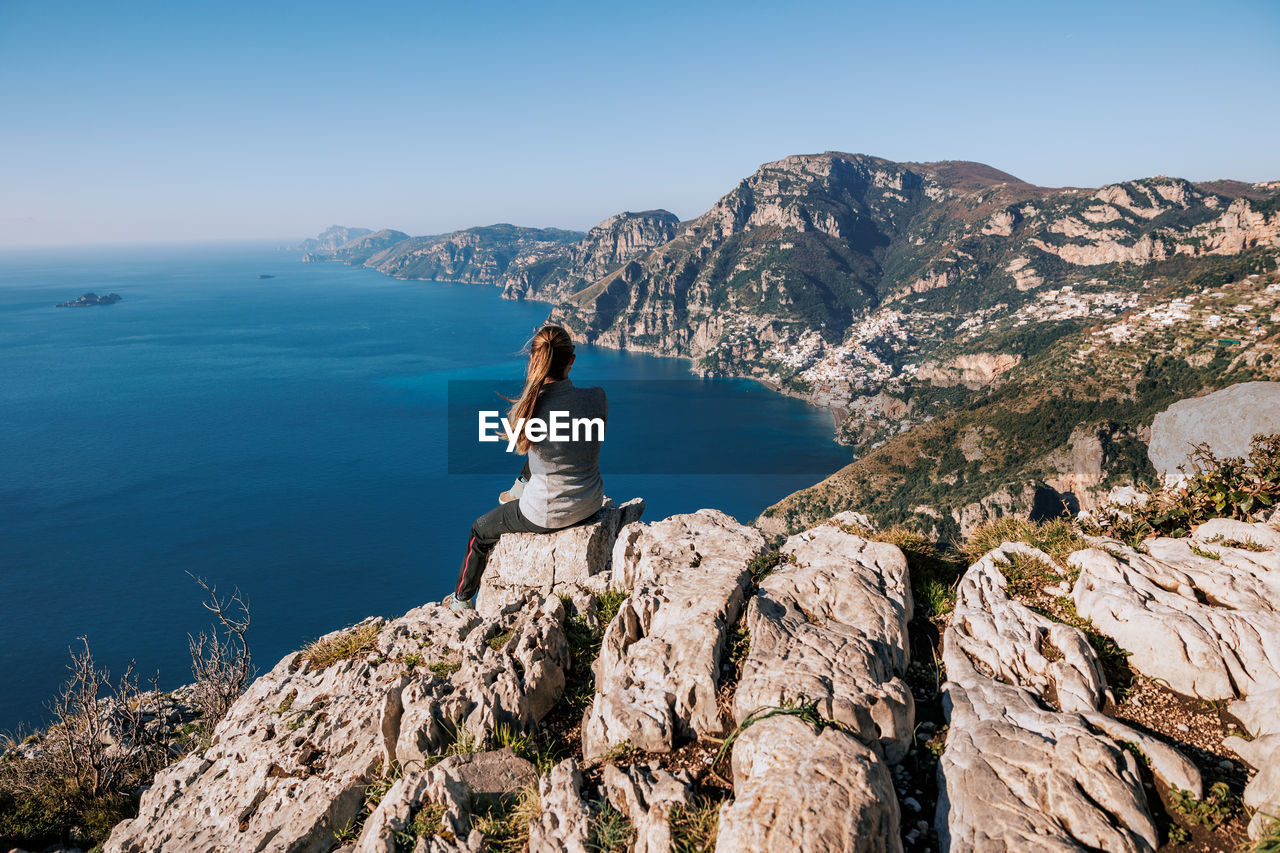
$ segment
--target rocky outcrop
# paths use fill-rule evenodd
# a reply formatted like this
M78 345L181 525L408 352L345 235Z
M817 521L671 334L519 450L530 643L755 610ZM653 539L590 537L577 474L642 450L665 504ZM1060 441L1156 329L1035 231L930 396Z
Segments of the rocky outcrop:
M1155 416L1152 424L1149 457L1158 474L1167 481L1177 482L1183 478L1180 467L1189 467L1189 458L1194 445L1206 443L1217 457L1241 457L1248 454L1251 437L1256 434L1273 434L1280 431L1280 382L1246 382L1200 397L1181 400ZM1223 412L1231 412L1231 417L1223 417Z
M603 786L611 804L630 819L634 835L630 853L668 853L672 848L671 809L690 803L692 778L687 770L672 772L654 768L636 767L620 768L611 764L605 766L603 773Z
M540 812L530 825L529 853L587 853L590 834L591 811L582 798L583 779L580 766L574 759L566 759L553 767L549 773L539 780Z
M291 655L253 683L214 731L210 749L190 755L160 773L142 799L137 819L117 825L105 847L109 853L243 849L330 850L335 831L354 822L363 804L365 787L380 769L437 756L457 737L488 739L500 723L520 731L549 711L563 688L566 651L561 625L564 615L560 600L552 596L491 620L429 604L390 622L377 619L321 639L320 647L344 651L346 656L324 666L302 653ZM405 782L408 799L443 789L431 779Z
M640 518L644 509L643 499L635 498L618 507L607 497L601 510L583 522L551 534L507 534L502 536L490 555L476 600L477 610L486 617L494 616L510 605L521 602L530 594L569 596L578 609L585 612L594 596L608 588L612 552L619 529Z
M618 269L631 260L673 239L677 234L680 223L678 217L664 209L636 213L625 212L609 218L595 226L555 264L517 260L503 280L503 295L507 298L535 298L547 301L560 301Z
M958 356L942 364L930 363L921 364L916 374L919 379L926 380L938 387L949 387L961 385L972 390L988 386L996 382L1000 376L1016 366L1021 360L1021 356L1015 354L997 353L981 353L977 354Z
M1268 524L1214 518L1196 528L1190 539L1154 539L1144 542L1146 554L1110 540L1070 558L1081 571L1072 594L1078 610L1129 653L1129 664L1140 673L1161 680L1178 693L1209 700L1234 699L1229 708L1254 738L1228 737L1224 744L1259 771L1245 789L1244 803L1256 811L1248 829L1252 838L1260 838L1271 815L1280 815L1280 652L1280 531Z
M434 805L444 808L435 836L420 837L414 847L414 851L480 851L484 849L484 835L472 826L471 817L488 801L514 797L523 788L536 782L539 774L531 763L506 749L448 757L425 771L412 765L395 781L374 810L366 819L353 853L397 853L404 849L402 838L409 830L414 817L425 808Z
M921 838L917 827L904 836L894 774L905 774L914 738L913 699L905 684L912 602L908 562L899 547L868 539L869 519L849 513L787 539L771 572L752 579L752 559L766 550L761 534L712 509L643 524L638 501L606 508L590 522L529 541L509 536L494 551L492 597L480 613L427 604L395 620L372 619L324 638L257 679L214 732L211 747L169 766L143 795L138 817L118 825L105 846L107 853L243 849L330 852L344 835L343 853L476 853L489 847L492 808L520 803L533 853L584 853L598 846L599 820L613 809L627 817L631 851L667 851L676 844L687 809L704 809L715 742L728 738L733 794L720 805L716 850L898 851ZM1142 775L1148 771L1160 788L1203 794L1200 772L1167 741L1107 715L1109 691L1095 651L1082 632L1012 599L1006 577L1053 574L1065 593L1069 570L1028 544L1003 543L964 572L943 638L945 745L937 770L940 791L935 826L942 849L1155 850L1159 839ZM1071 594L1082 616L1127 649L1133 667L1192 697L1235 699L1229 709L1251 736L1223 744L1258 770L1244 792L1257 838L1280 803L1280 621L1280 529L1219 518L1198 527L1189 540L1149 539L1144 553L1101 538L1069 558L1079 575ZM549 719L564 690L568 656L563 595L596 596L607 588L628 595L603 631L591 699L579 732L590 781L572 757L541 776L530 762L497 745ZM736 623L746 631L746 654L725 667L724 646ZM736 670L738 682L729 694L721 677Z
M912 605L906 558L897 546L865 540L830 523L790 538L782 550L786 561L761 582L759 592L749 600L745 621L751 644L734 699L734 715L739 724L757 710L808 700L816 702L818 714L843 726L890 761L900 761L911 741L914 724L913 699L902 677L909 661L907 631Z
M1073 554L1070 562L1081 571L1072 593L1078 612L1130 653L1130 664L1140 672L1162 680L1179 693L1211 700L1231 699L1280 688L1280 581L1275 552L1263 554L1206 542L1202 526L1195 541L1176 539L1148 539L1145 554L1116 543ZM1263 532L1242 534L1261 537Z
M938 771L940 792L936 827L944 849L1099 849L1121 851L1154 851L1160 839L1147 805L1138 763L1122 744L1131 741L1152 758L1153 771L1199 796L1200 778L1192 764L1158 741L1099 713L1107 689L1096 656L1080 631L1045 618L1009 598L1001 564L1032 560L1055 566L1049 557L1029 546L1006 543L974 564L960 581L955 611L944 637L944 660L947 676L944 700L950 727Z
M713 509L686 515L678 515L651 525L632 523L620 533L612 557L612 588L631 592L604 632L602 650L595 664L595 694L582 725L583 757L592 760L623 744L651 752L669 752L681 737L725 734L715 697L726 631L738 618L748 578L747 562L765 549L762 534Z
M806 722L791 716L780 716L758 721L743 731L735 743L732 757L734 799L721 807L716 849L722 853L751 853L765 850L900 851L899 810L891 776L881 756L855 738L829 726L817 732Z

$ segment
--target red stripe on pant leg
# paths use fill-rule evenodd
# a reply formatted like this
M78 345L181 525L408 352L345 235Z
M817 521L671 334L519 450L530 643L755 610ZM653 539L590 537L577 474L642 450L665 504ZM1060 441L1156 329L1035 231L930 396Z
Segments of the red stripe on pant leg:
M460 574L461 575L458 587L455 591L455 598L459 597L463 584L467 581L466 572L466 568L469 563L473 548L475 538L474 534L470 539L467 554L464 559L463 570Z

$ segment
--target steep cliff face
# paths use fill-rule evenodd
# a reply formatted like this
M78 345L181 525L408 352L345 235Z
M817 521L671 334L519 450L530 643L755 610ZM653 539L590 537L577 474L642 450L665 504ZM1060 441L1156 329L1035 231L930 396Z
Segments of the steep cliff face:
M501 284L504 276L514 263L528 264L539 260L558 256L583 237L581 233L556 229L537 229L501 224L469 229L438 237L422 237L403 240L365 259L362 264L396 278L446 281L481 284Z
M763 353L760 344L773 343L806 330L819 329L834 340L857 318L879 303L878 285L891 241L932 193L941 192L936 183L905 166L870 157L828 154L790 157L762 167L669 242L627 264L575 295L554 316L590 339L603 344L706 359L705 369L736 372Z
M668 243L638 257L564 301L555 317L596 343L694 358L704 372L749 375L774 369L779 347L794 344L806 332L817 331L830 346L846 345L861 321L900 311L918 318L931 313L956 320L924 335L938 343L960 324L964 311L1012 312L1050 285L1079 278L1077 269L1225 255L1280 246L1280 216L1265 188L1222 182L1204 190L1184 180L1161 177L1125 182L1093 191L1036 187L980 164L946 163L900 164L862 155L828 154L790 157L763 166Z
M673 239L679 230L680 220L673 214L663 209L636 213L625 212L609 218L592 228L582 240L559 255L539 258L530 256L514 262L503 281L503 296L509 298L534 298L553 302L563 300L619 268L632 259Z
M362 265L372 256L384 252L409 239L409 235L403 232L391 229L384 229L379 231L358 236L332 250L333 258L354 265Z

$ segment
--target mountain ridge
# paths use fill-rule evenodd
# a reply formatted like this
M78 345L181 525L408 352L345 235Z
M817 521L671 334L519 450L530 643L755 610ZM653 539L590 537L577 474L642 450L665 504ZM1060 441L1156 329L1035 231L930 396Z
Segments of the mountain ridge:
M764 164L696 218L682 222L664 210L618 214L580 235L474 229L434 238L412 238L366 258L341 248L331 253L402 278L435 278L501 286L506 297L550 301L552 319L591 344L689 359L699 375L748 377L837 413L837 435L857 460L873 460L880 446L933 421L946 421L937 442L977 442L966 429L1010 450L973 470L963 504L934 506L927 487L898 488L889 513L882 495L878 520L912 521L952 535L995 513L1029 509L1040 491L1092 506L1107 486L1147 477L1138 448L1157 402L1238 381L1275 378L1274 273L1280 266L1280 182L1200 182L1159 175L1090 188L1039 187L988 165L969 161L901 163L869 155L828 152L790 156ZM1018 398L1076 407L1079 437L1060 425L1044 432ZM875 511L868 493L839 488L812 508ZM811 519L811 495L771 509L790 529ZM915 479L960 475L940 446L932 468L917 471ZM1224 296L1232 313L1221 316L1200 291ZM396 258L445 254L439 263L403 264ZM1136 349L1125 335L1149 336L1154 328L1160 339ZM965 421L960 412L985 411L993 424ZM1090 474L1061 474L1086 456ZM1252 296L1238 299L1225 290L1240 281ZM915 499L930 512L914 515L901 502Z

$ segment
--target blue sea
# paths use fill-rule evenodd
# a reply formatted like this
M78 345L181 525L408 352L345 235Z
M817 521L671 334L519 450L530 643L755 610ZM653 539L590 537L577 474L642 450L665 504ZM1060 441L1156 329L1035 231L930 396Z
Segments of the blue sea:
M446 420L449 381L502 379L518 386L524 362L519 349L549 314L545 303L503 301L495 287L392 280L373 271L332 264L303 264L296 254L261 245L0 251L0 685L0 732L47 720L45 703L65 677L69 646L85 635L100 663L118 673L130 659L169 688L190 681L187 636L210 625L194 575L247 596L252 610L250 641L260 672L314 637L372 615L396 615L451 590L470 520L490 508L520 468L516 456L505 474L449 474ZM611 415L602 461L607 493L618 500L643 496L648 520L715 506L747 522L772 502L846 464L849 453L833 443L831 415L745 380L691 380L687 362L579 346L573 381L607 388ZM654 435L669 436L705 473L622 473L674 470L654 453ZM88 291L120 294L118 304L83 308L54 308Z

